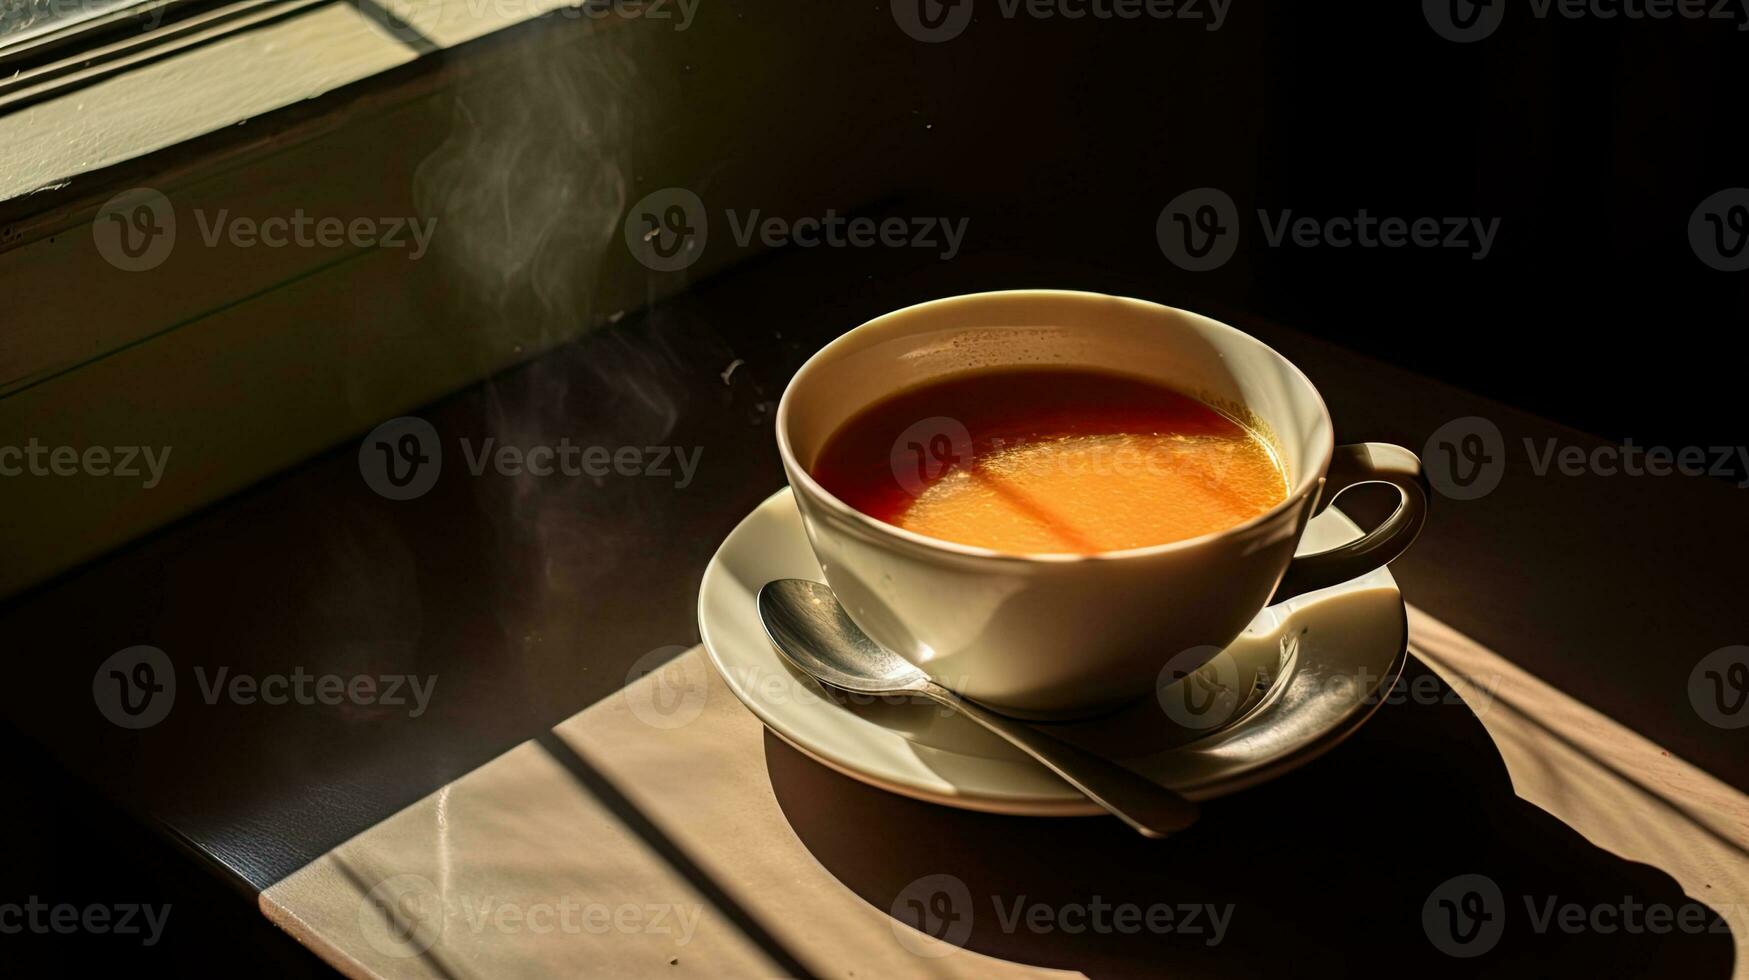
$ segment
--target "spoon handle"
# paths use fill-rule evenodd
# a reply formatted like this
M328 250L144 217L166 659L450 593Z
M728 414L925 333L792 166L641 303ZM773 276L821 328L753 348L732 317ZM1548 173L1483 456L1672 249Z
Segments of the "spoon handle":
M952 708L1024 751L1089 798L1147 837L1158 838L1189 827L1197 819L1199 807L1170 789L1149 780L1120 765L1050 735L1022 721L999 715L932 682L923 687L921 693Z

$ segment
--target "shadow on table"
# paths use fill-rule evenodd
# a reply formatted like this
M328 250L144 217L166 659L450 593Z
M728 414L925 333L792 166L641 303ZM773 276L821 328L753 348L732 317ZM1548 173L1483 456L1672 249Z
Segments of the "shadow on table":
M1171 973L1244 976L1354 974L1537 976L1591 972L1611 976L1729 977L1735 948L1726 922L1685 895L1668 874L1597 848L1548 813L1514 795L1502 757L1473 713L1453 695L1435 702L1387 704L1358 734L1323 759L1267 785L1207 804L1200 824L1169 841L1144 841L1113 819L1014 818L951 809L887 793L835 773L766 733L766 760L776 796L796 833L824 867L871 905L961 946L1006 960L1083 972L1094 977ZM1428 685L1438 678L1411 656L1405 681ZM932 941L900 927L895 939L929 954Z

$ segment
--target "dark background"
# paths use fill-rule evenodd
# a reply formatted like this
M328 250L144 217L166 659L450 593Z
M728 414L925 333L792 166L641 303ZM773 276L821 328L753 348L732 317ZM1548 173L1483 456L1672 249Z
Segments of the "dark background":
M1609 438L1675 446L1741 443L1741 334L1749 308L1743 277L1704 266L1690 246L1686 226L1697 204L1719 190L1749 184L1749 132L1737 122L1749 83L1749 39L1733 22L1536 19L1527 4L1512 4L1492 37L1461 45L1438 35L1417 4L1233 3L1219 32L1185 21L1005 20L988 0L963 34L946 44L914 45L909 58L925 81L895 79L896 97L915 98L927 132L869 134L870 155L922 156L938 179L912 189L972 218L970 235L1032 254L1074 253L1119 269L1160 257L1153 224L1164 204L1185 189L1216 186L1233 197L1245 225L1235 258L1217 271L1189 274L1159 260L1160 290L1193 309L1232 308L1258 314ZM1493 253L1476 262L1462 249L1265 248L1255 210L1321 217L1352 216L1362 207L1373 215L1501 218ZM1097 44L1067 43L1084 32Z

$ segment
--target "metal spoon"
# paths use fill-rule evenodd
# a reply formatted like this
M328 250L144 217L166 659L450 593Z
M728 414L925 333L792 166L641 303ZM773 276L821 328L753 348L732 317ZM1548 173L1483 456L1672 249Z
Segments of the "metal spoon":
M875 643L851 621L828 586L799 579L782 579L767 583L759 592L757 603L766 632L786 660L824 685L849 692L876 695L918 695L951 707L1027 753L1088 797L1145 836L1157 838L1189 827L1199 815L1196 804L1116 763L1083 750L1020 721L1002 716L937 684L915 666Z

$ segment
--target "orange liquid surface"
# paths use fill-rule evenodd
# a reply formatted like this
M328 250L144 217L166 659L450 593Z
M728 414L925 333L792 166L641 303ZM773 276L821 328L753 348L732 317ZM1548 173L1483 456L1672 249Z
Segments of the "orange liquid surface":
M1225 529L1264 512L1286 498L1287 479L1266 443L1244 427L1195 399L1147 381L1084 370L1020 369L960 375L900 393L851 418L825 444L811 474L831 493L870 516L930 537L1012 553L1094 553L1163 544Z

